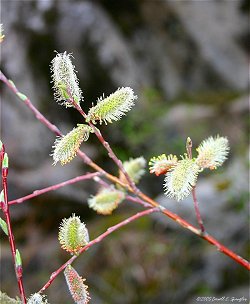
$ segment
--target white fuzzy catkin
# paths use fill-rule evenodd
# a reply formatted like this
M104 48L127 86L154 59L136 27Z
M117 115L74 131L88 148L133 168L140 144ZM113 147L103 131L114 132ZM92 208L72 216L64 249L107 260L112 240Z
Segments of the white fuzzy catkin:
M143 176L145 172L146 162L145 158L141 156L142 157L135 158L131 158L127 161L123 162L123 166L125 170L134 183L137 184L140 180L142 176ZM125 184L127 181L125 177L122 172L120 172L120 177L119 177Z
M198 148L197 147L198 155L196 162L200 168L205 169L205 168L214 169L222 165L227 158L230 149L229 146L228 139L225 137L221 137L218 135L215 137L210 137L202 141Z
M27 302L27 304L49 304L47 300L45 295L42 295L38 293L33 293L35 294L32 294L29 298Z
M178 202L179 201L188 196L195 185L200 169L198 165L191 159L184 157L183 159L178 161L176 165L166 174L164 187L166 196L171 198L175 198Z
M58 103L66 106L67 107L71 107L73 106L69 99L73 99L79 105L82 98L82 92L79 86L79 82L76 74L75 67L72 63L71 59L72 55L65 52L63 53L58 53L54 58L51 63L52 80L53 84L54 94L55 99Z
M113 210L117 208L119 204L124 198L125 197L123 192L115 189L107 189L105 188L101 190L95 196L91 196L88 200L89 207L96 211L98 213L103 215L107 215L111 214Z

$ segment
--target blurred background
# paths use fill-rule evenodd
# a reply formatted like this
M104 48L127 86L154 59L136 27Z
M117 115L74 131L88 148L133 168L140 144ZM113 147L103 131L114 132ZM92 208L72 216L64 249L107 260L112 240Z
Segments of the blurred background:
M74 59L84 97L83 108L87 111L103 93L107 96L119 87L131 86L139 97L136 106L120 121L100 128L105 137L122 160L143 155L147 161L153 156L165 153L183 154L185 149L185 139L190 136L195 147L208 136L218 134L229 137L231 149L229 158L223 167L213 172L204 172L198 181L197 193L201 211L207 231L228 247L244 257L249 259L248 234L249 171L248 142L249 120L248 104L249 0L186 0L180 1L134 0L72 1L40 0L35 1L13 0L1 0L1 21L4 27L5 40L1 45L1 69L47 118L66 133L81 121L81 116L72 108L67 109L54 102L49 65L56 51L73 53ZM196 303L196 296L227 296L248 298L249 277L247 271L211 246L183 229L167 218L160 215L154 215L146 218L142 218L114 233L79 257L73 265L82 276L86 278L93 303L164 303ZM51 273L70 257L60 249L57 239L58 227L62 219L76 212L87 225L92 240L109 227L142 209L130 202L125 202L110 216L98 215L87 207L87 198L98 190L95 182L80 182L11 207L11 214L17 246L23 257L24 279L27 295L38 291L48 279ZM91 170L77 158L64 167L52 165L51 150L55 137L47 128L37 121L31 112L1 83L1 135L10 159L9 182L9 196L10 200L85 173ZM167 199L163 194L163 177L150 176L148 170L139 186L144 192L171 210L196 225L192 200L188 198L180 203ZM1 231L1 289L14 297L18 294L9 246L5 236ZM82 150L101 166L113 174L117 174L117 170L93 135L88 142L82 145ZM62 273L46 292L50 303L72 303Z

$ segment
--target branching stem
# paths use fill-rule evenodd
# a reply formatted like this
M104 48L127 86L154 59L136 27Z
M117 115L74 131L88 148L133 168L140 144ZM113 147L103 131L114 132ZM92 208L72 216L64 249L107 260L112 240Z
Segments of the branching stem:
M104 147L108 152L109 157L114 161L118 168L119 168L126 178L134 193L138 193L140 192L138 188L135 185L135 184L129 176L125 169L124 168L121 161L118 158L112 149L109 144L103 137L101 131L94 126L90 121L89 124L91 126L95 133L98 139ZM72 99L71 101L75 108L86 120L87 115L86 114L78 104Z
M87 164L91 167L96 171L104 175L104 176L115 184L119 184L130 192L137 196L145 202L149 204L153 207L159 208L162 213L166 216L170 218L183 227L215 246L218 250L226 255L242 266L249 270L250 270L250 263L220 243L213 237L206 233L202 233L201 230L195 227L191 224L183 219L179 216L175 214L163 207L158 203L140 191L134 190L134 187L130 186L129 184L123 183L116 177L110 174L105 171L90 159L86 154L79 150L78 154L83 160ZM28 98L23 102L31 109L31 111L35 114L37 119L39 120L45 125L53 132L57 135L61 135L59 129L52 124L33 106ZM19 93L20 93L12 83L0 72L0 78L20 99Z
M159 209L157 208L151 208L140 212L139 212L123 221L109 228L103 233L93 240L89 242L86 246L82 247L79 252L78 255L75 255L72 257L65 263L62 266L52 273L48 282L40 289L39 293L44 292L52 283L57 276L69 265L73 263L73 262L78 256L89 248L98 243L108 236L110 234L122 227L143 216L151 214L151 213L159 211Z
M58 189L67 185L73 184L80 181L85 180L92 179L95 177L100 176L100 173L98 172L94 173L90 173L80 176L76 177L61 183L48 187L38 190L33 191L33 193L23 197L13 200L9 202L9 205L22 203L27 200L31 199L42 194Z

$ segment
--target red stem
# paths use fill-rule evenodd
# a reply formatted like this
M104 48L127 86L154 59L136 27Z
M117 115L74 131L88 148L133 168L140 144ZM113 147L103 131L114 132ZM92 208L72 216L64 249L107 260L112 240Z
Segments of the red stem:
M95 177L100 175L99 171L94 173L91 173L76 177L61 183L45 188L39 190L35 190L33 193L23 197L13 200L9 202L9 205L15 204L19 204L25 201L40 195L47 192L52 191L73 183L78 182L83 180L92 179Z
M77 255L75 255L72 257L65 263L59 268L51 274L49 281L40 289L39 293L41 293L45 291L52 283L57 276L69 265L81 254L89 248L98 243L108 236L110 234L116 230L122 227L143 216L151 214L151 213L159 211L159 208L150 208L152 209L148 209L141 212L139 212L123 221L107 229L107 231L103 233L93 240L91 241L85 246L80 249Z
M22 277L22 268L21 266L16 264L16 249L14 237L11 224L9 208L8 199L8 184L7 180L8 172L8 168L2 167L2 184L4 195L4 200L2 209L5 216L8 232L8 237L10 245L13 261L15 269L16 276L19 290L22 302L23 303L25 304L26 302L25 294Z
M166 209L159 204L155 201L140 191L139 193L136 193L140 198L148 203L152 206L160 208L163 214L170 218L185 228L189 230L195 234L199 236L208 242L216 246L218 250L228 256L236 262L244 267L250 271L250 263L230 250L228 248L221 244L215 239L207 234L208 233L201 234L201 231L180 217ZM110 174L105 171L91 160L86 154L79 150L78 154L83 160L87 164L95 170L105 175L105 177L116 184L117 183L129 191L133 193L134 192L130 185L122 183L118 178ZM28 98L26 104L34 114L39 113L38 118L43 124L47 126L50 130L58 135L61 135L61 132L58 134L54 127L54 125L49 122L41 113L33 107L31 103ZM4 76L2 72L0 74L0 80L7 84L10 89L15 93L19 93L14 85Z
M131 191L130 187L129 185L124 183L114 176L108 173L96 164L83 152L79 150L78 150L77 154L84 162L95 170L106 176L108 179L115 183L119 184L126 189L130 191ZM28 108L32 111L37 119L55 134L58 136L63 136L63 135L60 130L38 111L28 98L26 98L24 102ZM2 80L19 98L21 97L17 95L20 93L12 82L6 78L6 77L0 70L0 80Z
M205 228L203 222L200 212L197 199L196 196L196 187L193 187L192 191L192 195L195 209L197 220L200 227L202 233L206 232L205 231Z
M239 264L246 268L246 269L250 270L250 263L246 260L236 254L207 233L201 233L200 229L198 229L194 226L177 215L166 209L156 202L149 197L142 193L140 195L141 198L153 206L160 208L163 214L164 214L182 226L200 237L210 243L217 247L218 250L228 256Z
M199 208L197 199L196 194L196 187L194 186L192 190L192 194L194 205L196 216L198 223L200 227L202 235L205 231L205 228L203 222ZM188 137L186 144L186 148L188 156L191 161L192 158L192 140L189 138Z

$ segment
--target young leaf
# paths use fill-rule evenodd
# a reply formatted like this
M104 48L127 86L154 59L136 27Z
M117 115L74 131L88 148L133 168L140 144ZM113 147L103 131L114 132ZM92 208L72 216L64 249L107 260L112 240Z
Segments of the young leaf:
M22 266L22 261L20 253L18 249L16 249L16 253L15 258L17 268L18 267Z
M8 168L9 162L8 154L6 153L5 153L3 158L2 165L3 168Z
M1 218L0 219L0 226L1 228L8 237L8 231L6 222Z
M25 94L18 92L17 95L22 101L24 101L28 98L27 97Z

